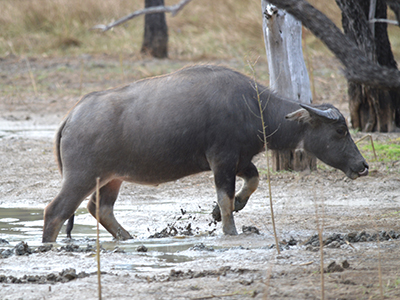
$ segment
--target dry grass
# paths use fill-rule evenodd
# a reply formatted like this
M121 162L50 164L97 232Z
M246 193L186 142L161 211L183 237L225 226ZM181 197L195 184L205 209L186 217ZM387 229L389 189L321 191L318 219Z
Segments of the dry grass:
M158 62L151 67L142 68L139 64L133 68L127 63L138 63L144 60L140 53L143 33L143 15L105 33L88 30L98 24L106 24L143 7L143 1L121 0L31 0L1 0L0 5L0 58L12 54L21 58L28 57L79 58L82 62L79 68L79 85L73 93L81 95L95 88L106 88L141 78L170 72L189 63L201 61L223 62L249 75L248 61L252 63L258 61L260 83L269 84L264 43L262 33L262 21L260 0L226 0L222 1L208 0L193 0L176 17L166 16L169 29L169 62ZM315 103L328 102L339 102L338 108L345 112L348 110L346 91L347 83L343 76L338 73L338 65L333 58L333 54L313 35L305 29L303 37L305 55L313 87L313 99ZM39 70L32 66L34 73L29 83L38 94L51 89L48 85L59 76L60 72L51 77L46 70ZM310 0L312 4L323 12L339 26L341 21L341 14L334 0ZM97 69L92 73L90 63L83 65L88 54L94 56L107 55L120 61L119 66L107 66L107 70ZM389 30L395 56L400 61L400 41L399 28L390 25ZM0 84L4 94L19 94L24 91L17 90L11 85ZM107 87L85 87L85 82L99 82L107 79ZM167 5L175 4L179 0L166 0ZM68 71L77 72L67 66ZM114 78L123 79L116 82Z
M10 54L18 56L78 56L84 54L103 54L127 57L134 60L139 60L143 58L140 54L143 32L143 15L105 33L90 31L93 26L99 24L106 24L143 7L143 1L121 0L36 0L32 1L20 0L1 0L0 5L0 33L0 58ZM167 14L167 21L169 28L169 58L189 61L212 60L237 60L246 65L247 60L265 62L265 51L262 33L262 21L260 0L227 0L223 1L207 0L195 0L185 7L177 16L173 17ZM312 0L312 4L323 12L339 26L341 21L340 12L334 0L326 0L322 1ZM306 33L305 38L311 61L317 56L333 56L322 43L310 33ZM396 57L400 57L398 28L390 27L391 38ZM166 5L176 4L179 0L166 0Z
M113 49L112 45L116 44L114 50L121 51L121 47L129 42L134 45L140 42L140 36L135 39L135 35L142 26L137 23L133 22L118 32L112 32L107 34L97 35L89 30L94 24L107 22L118 16L124 15L128 11L140 8L138 1L99 1L89 0L85 1L73 0L38 0L32 1L16 0L0 1L0 9L2 13L0 17L1 32L4 33L1 41L0 52L3 56L7 51L17 55L37 55L68 54L109 52ZM121 44L122 38L126 38L125 42Z
M4 56L10 53L17 55L41 56L56 55L78 55L84 53L95 54L104 53L114 55L127 55L138 58L143 34L143 16L128 22L109 32L103 33L88 31L91 27L97 24L106 24L142 7L143 1L122 0L118 1L100 0L37 0L33 1L17 0L2 0L0 4L0 30L3 34L0 38L0 56ZM191 3L175 17L167 16L167 21L169 28L169 49L170 57L174 59L192 60L213 59L233 59L238 58L264 56L260 0L244 0L240 1L232 0L221 1L207 0L196 0ZM317 7L333 18L336 23L340 23L338 11L334 1L314 1ZM310 38L310 44L320 47L316 38ZM167 0L166 5L175 4L177 0Z

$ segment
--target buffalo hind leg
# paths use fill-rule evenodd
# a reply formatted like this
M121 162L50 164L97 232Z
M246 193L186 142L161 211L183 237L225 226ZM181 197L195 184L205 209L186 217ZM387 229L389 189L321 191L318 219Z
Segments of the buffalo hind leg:
M235 197L235 204L234 211L237 212L241 210L245 207L247 203L249 198L257 188L259 183L259 175L257 169L253 163L249 163L251 164L236 175L244 179L244 183L241 189ZM216 205L213 210L212 215L215 221L221 221L221 214L220 209L218 205Z
M115 217L113 212L114 204L118 196L118 195L122 181L117 179L114 179L102 187L99 192L100 196L100 203L99 216L100 222L105 229L113 235L115 239L121 240L125 240L134 238L118 223ZM87 207L90 213L96 218L96 193L93 193Z
M44 224L42 242L55 242L61 228L65 221L71 217L82 202L93 190L95 186L95 181L91 182L83 182L82 180L68 179L69 178L75 178L72 176L65 176L65 181L59 193L46 207L44 211Z

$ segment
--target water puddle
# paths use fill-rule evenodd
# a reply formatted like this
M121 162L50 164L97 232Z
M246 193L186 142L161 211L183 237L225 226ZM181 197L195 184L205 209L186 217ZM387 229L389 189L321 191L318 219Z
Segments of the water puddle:
M100 232L101 247L109 252L115 251L116 248L125 256L135 257L133 264L131 259L123 259L113 265L112 269L117 270L134 270L140 272L144 272L156 268L156 269L172 267L177 264L185 262L193 261L199 253L192 253L197 251L185 251L197 244L205 242L206 237L196 236L182 236L154 239L143 238L124 241L115 241L108 232L103 229ZM0 208L0 238L9 242L9 244L1 244L0 248L6 249L10 249L14 247L22 241L26 242L30 247L35 248L42 245L43 209L31 208ZM87 225L85 220L82 222L76 221L73 232L73 244L83 247L87 246L88 244L95 245L96 231L96 227L92 225ZM72 241L62 238L62 232L54 246L59 247L67 245ZM76 215L85 217L88 213L85 208L78 208ZM137 252L138 246L145 246L148 252ZM77 220L86 218L74 218ZM62 230L65 231L65 225Z
M13 138L18 137L38 139L44 138L48 138L52 139L54 136L58 125L52 125L46 124L48 121L28 119L29 120L22 120L14 119L12 116L11 119L0 119L0 139L7 138ZM38 124L43 123L45 124Z
M7 240L10 243L9 248L22 241L26 242L31 246L36 247L41 245L41 238L43 226L43 209L29 208L0 208L0 238ZM74 231L76 230L76 234L78 238L88 237L91 238L95 238L95 232L93 232L93 226L80 224L76 224ZM82 214L83 209L79 209L77 214ZM105 230L103 234L106 234Z
M40 239L37 238L41 233L43 225L43 209L21 208L0 208L0 238L7 240L11 245L18 242L23 241L27 242L33 246L40 246ZM2 245L3 248L8 245Z
M56 131L56 127L41 127L37 128L28 128L12 129L8 129L0 128L0 139L6 138L17 137L31 138L35 139L40 138L48 138L50 139L54 137Z

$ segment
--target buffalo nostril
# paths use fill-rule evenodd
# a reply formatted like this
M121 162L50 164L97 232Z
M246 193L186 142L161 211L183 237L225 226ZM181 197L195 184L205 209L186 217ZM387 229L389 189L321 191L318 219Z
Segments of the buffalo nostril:
M367 176L369 172L369 165L365 162L362 164L364 165L364 169L362 171L358 172L359 176Z

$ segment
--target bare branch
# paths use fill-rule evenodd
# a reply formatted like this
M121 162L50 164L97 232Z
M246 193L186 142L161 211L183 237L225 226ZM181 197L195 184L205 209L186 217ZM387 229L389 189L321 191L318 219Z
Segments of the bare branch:
M369 20L369 23L373 23L377 22L386 23L394 25L396 25L400 26L400 23L399 22L395 20L383 19L378 19L372 18L374 19Z
M109 30L112 28L121 24L138 16L145 14L163 13L167 12L171 13L172 16L174 16L181 10L182 10L185 5L192 1L193 0L183 0L177 4L170 6L157 6L151 7L136 11L114 22L107 24L109 25L104 25L100 24L95 26L91 28L92 30L97 29L98 29L104 32Z
M344 73L348 80L354 82L361 83L376 87L387 88L400 89L400 72L396 69L392 69L378 65L367 58L363 52L359 49L355 43L342 33L342 31L327 17L304 0L267 0L271 3L280 8L285 10L299 20L332 51L345 67Z

